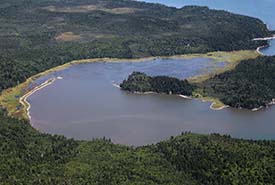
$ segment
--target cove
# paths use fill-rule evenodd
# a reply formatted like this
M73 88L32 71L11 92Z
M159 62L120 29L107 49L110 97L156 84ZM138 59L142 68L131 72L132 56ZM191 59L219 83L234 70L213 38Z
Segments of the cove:
M234 137L250 139L275 139L275 128L274 117L275 107L260 111L254 112L244 110L226 109L219 111L214 111L209 108L210 102L206 103L196 100L189 100L176 96L148 94L150 95L142 95L132 94L122 91L113 85L119 83L129 75L132 71L139 71L144 72L149 75L164 75L173 76L179 78L185 78L210 72L220 67L224 67L224 62L214 62L213 60L204 58L197 58L195 59L160 59L143 62L120 62L108 63L100 62L76 65L58 72L53 73L38 79L33 85L38 84L54 76L62 76L64 80L59 80L37 92L28 98L31 105L30 113L32 117L31 124L36 128L43 132L54 134L60 134L77 139L84 140L103 137L110 138L116 143L136 146L155 143L186 131L198 133L212 133L229 134Z

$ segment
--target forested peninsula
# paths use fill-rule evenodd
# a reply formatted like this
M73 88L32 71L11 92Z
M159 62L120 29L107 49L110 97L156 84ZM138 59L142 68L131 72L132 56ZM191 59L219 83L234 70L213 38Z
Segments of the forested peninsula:
M194 53L204 53L212 51L228 51L246 49L253 49L266 44L266 41L253 41L252 38L269 37L271 33L263 22L258 19L234 14L225 11L211 10L206 7L189 6L178 9L157 4L151 4L126 0L0 0L0 92L23 82L31 76L46 70L77 59L98 58L108 57L113 58L139 58L151 56L158 56ZM89 141L78 141L60 136L44 134L32 128L28 121L11 118L2 106L0 110L0 184L7 185L21 184L25 185L80 184L98 184L119 185L123 184L178 185L199 185L258 184L273 185L275 180L275 141L258 141L234 139L229 136L211 135L199 135L187 133L153 145L138 147L125 146L114 144L108 139L100 139ZM228 83L227 76L238 76L240 72L227 72L226 77L218 76L211 79L202 85L206 93L221 97L220 92L210 84L218 84L223 80ZM267 65L259 70L267 70Z

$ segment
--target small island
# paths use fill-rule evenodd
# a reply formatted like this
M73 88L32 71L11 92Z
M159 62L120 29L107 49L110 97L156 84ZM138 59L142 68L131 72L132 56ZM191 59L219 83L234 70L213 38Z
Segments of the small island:
M169 94L183 95L187 96L191 96L196 86L191 84L185 79L186 80L181 80L176 78L165 76L157 76L153 77L149 76L144 73L140 72L133 72L128 78L128 79L123 81L120 85L121 89L126 91L142 93L151 92Z

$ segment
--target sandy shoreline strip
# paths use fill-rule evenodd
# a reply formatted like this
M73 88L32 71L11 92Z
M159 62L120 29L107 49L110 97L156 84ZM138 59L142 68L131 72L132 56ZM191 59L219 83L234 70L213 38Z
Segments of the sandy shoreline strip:
M269 47L269 45L266 45L258 47L256 51L261 55L264 56L264 55L265 54L260 51L261 49Z
M19 101L22 106L23 104L23 106L27 113L28 119L31 120L30 110L31 106L31 105L27 100L28 98L36 92L52 84L58 79L63 79L62 77L58 77L56 78L52 78L47 80L38 86L37 86L31 90L21 97L20 97Z
M272 37L258 38L251 39L254 41L264 41L271 40L275 39L275 35L272 36Z
M119 85L115 83L112 84L112 85L117 88L120 89L121 89L120 85Z
M186 99L192 100L193 98L189 96L183 95L177 95L180 97Z
M212 102L210 106L210 109L213 110L217 111L225 109L231 107L226 105L216 108L214 107L216 103L214 102Z

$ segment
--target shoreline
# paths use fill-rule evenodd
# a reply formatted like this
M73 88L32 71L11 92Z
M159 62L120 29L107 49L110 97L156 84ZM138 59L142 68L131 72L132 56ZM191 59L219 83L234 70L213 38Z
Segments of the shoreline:
M218 111L231 107L228 105L226 105L221 102L219 102L223 104L222 105L215 107L215 106L220 103L216 101L218 100L208 100L204 98L208 98L209 97L204 97L198 98L190 96L188 96L180 94L173 94L159 93L151 91L146 92L142 92L134 91L135 92L130 92L130 93L138 95L146 95L155 94L170 95L180 97L189 100L195 100L203 102L209 102L211 103L209 107L209 108L214 111ZM265 106L261 106L257 108L249 109L247 110L254 112L259 111L265 108L270 105L270 106L275 105L275 97L272 101ZM119 89L121 89L121 87L117 84L113 83L113 86ZM237 109L243 109L241 107ZM128 92L130 91L125 91Z
M130 93L138 95L142 95L159 94L176 96L182 98L183 98L187 100L197 100L203 102L212 102L210 106L208 107L212 110L217 111L222 110L226 108L228 108L231 106L225 105L218 107L213 107L218 103L214 100L206 100L202 98L197 98L190 96L188 96L180 94L173 94L159 93L151 91L146 92L142 92L134 91L135 92L130 92ZM113 84L113 86L119 89L121 89L121 87L119 85L115 84ZM128 92L130 91L125 91Z
M216 102L212 102L210 106L210 109L216 111L222 110L230 107L231 106L225 105L224 105L220 107L215 108L214 105L215 107Z
M31 105L28 101L27 99L32 95L38 91L41 90L46 87L52 84L57 80L64 79L61 77L57 77L55 78L51 78L47 80L41 84L35 87L31 90L26 93L26 94L21 97L20 96L19 102L24 108L26 111L27 116L29 120L31 120L30 109L31 109Z
M270 37L257 38L251 39L254 41L264 41L271 40L275 39L275 35L274 35Z
M258 53L262 56L265 56L264 53L263 53L259 50L270 47L270 44L265 45L261 46L256 49L257 53Z
M182 95L176 95L178 96L185 99L192 100L194 99L190 96Z
M268 106L272 106L275 105L275 98L273 98L272 101L264 106L261 106L257 108L253 108L252 111L254 112L262 110L265 108L268 108Z
M120 85L116 84L117 83L112 83L113 86L119 89L121 89Z
M253 41L266 41L275 40L275 35L271 36L273 37L258 38L254 38ZM265 54L260 51L261 49L270 47L272 45L269 43L266 45L260 46L256 49L257 53L258 53L262 56L265 56Z

